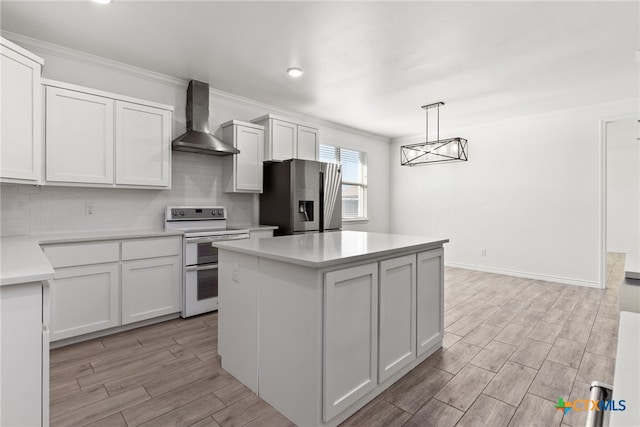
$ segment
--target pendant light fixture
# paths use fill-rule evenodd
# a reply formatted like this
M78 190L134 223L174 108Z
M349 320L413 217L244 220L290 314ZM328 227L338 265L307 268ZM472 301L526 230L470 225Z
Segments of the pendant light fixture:
M406 166L412 166L451 161L467 161L468 157L467 140L459 137L445 139L441 140L439 134L439 108L444 105L444 101L431 104L420 107L426 111L426 125L425 142L401 146L401 165ZM437 123L436 140L432 141L428 141L429 110L435 108L437 115Z

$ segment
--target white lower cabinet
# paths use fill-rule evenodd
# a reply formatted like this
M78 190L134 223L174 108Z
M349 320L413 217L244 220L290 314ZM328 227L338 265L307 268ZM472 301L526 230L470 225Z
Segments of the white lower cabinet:
M378 263L364 265L326 273L325 278L325 292L324 321L325 329L324 344L323 399L323 420L328 421L374 389L377 385L378 297Z
M176 284L180 283L182 264L177 256L122 262L122 325L173 313L180 311L180 289Z
M416 254L410 255L380 262L379 313L379 335L378 378L380 384L404 367L410 364L416 357Z
M44 247L44 251L55 270L55 278L51 282L51 341L61 340L179 312L181 305L182 273L182 236L177 236L59 244Z
M88 333L116 326L119 324L119 263L114 263L57 269L51 287L51 340L54 341Z
M434 343L442 339L444 332L443 313L444 309L442 304L444 292L444 250L440 248L417 254L417 355L419 356L432 347Z

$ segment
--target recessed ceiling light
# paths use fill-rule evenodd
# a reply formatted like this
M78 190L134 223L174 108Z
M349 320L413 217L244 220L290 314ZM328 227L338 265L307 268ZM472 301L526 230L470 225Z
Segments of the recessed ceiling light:
M112 0L92 0L95 2L101 4L107 4L111 3Z
M291 77L296 78L301 76L302 75L304 71L303 72L302 68L297 67L287 68L287 74Z

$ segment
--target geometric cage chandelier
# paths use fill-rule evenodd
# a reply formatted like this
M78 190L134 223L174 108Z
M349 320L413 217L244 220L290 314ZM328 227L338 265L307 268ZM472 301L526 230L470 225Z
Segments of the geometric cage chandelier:
M425 142L401 146L401 165L406 166L412 166L451 161L468 161L468 153L467 140L459 137L446 139L441 140L439 136L439 110L440 106L444 106L444 101L431 104L420 107L426 111L426 125ZM428 134L429 119L428 121L429 110L436 107L437 119L437 135L435 141L428 141Z

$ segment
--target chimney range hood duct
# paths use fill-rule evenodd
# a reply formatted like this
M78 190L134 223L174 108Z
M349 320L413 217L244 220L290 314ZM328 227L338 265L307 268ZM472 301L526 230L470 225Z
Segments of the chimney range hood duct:
M240 151L209 133L209 84L192 80L188 84L186 112L187 124L187 132L175 139L172 144L174 150L220 156L238 154Z

